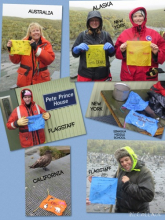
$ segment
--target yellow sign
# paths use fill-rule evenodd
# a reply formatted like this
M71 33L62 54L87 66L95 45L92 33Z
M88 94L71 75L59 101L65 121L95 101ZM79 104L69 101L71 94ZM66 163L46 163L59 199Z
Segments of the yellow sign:
M150 46L151 42L149 41L127 41L127 45L126 56L127 65L138 66L151 66L151 48Z
M94 67L101 67L106 66L105 50L103 48L104 45L88 45L89 49L90 50L86 51L86 60L87 68Z
M10 40L12 41L12 45L11 49L10 54L27 55L30 55L31 51L31 47L29 43L31 41L27 40Z

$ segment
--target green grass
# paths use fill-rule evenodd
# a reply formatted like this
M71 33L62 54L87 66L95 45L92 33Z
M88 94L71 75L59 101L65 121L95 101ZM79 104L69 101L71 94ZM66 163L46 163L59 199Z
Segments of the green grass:
M61 50L61 25L62 21L60 20L40 19L26 18L28 19L23 18L13 17L3 16L2 27L2 51L5 50L7 50L7 43L9 39L19 40L23 39L26 35L27 29L30 23L35 22L39 23L43 28L43 32L46 39L51 43L54 50Z

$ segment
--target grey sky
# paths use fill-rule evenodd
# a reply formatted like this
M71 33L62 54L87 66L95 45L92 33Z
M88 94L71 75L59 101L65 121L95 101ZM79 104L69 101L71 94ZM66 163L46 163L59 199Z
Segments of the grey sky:
M147 10L154 9L164 9L165 7L165 1L163 0L142 0L144 1L138 0L131 0L129 1L111 1L113 6L111 5L105 8L106 9L117 9L121 10L123 9L127 10L128 9L132 9L141 6L145 7ZM109 3L110 1L71 1L69 3L70 8L71 7L87 8L93 10L93 6L97 6L98 8L100 4L105 3Z
M3 16L19 17L24 18L39 18L54 19L62 19L62 6L48 5L40 5L16 4L3 4ZM50 15L42 14L28 13L30 9L33 10L43 10L49 12L47 11L51 11L53 12L53 16L52 14Z

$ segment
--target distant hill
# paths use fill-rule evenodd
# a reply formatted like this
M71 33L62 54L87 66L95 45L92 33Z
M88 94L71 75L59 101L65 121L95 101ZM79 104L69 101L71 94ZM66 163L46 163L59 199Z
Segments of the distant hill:
M130 145L130 141L128 140L109 140L111 141L105 140L88 140L88 144L87 151L90 152L99 152L111 154L115 154L114 153L119 147L122 142L122 146L129 146L134 149L137 155L144 155L144 153L148 153L151 155L164 155L165 151L163 144L159 141L146 141L148 142L142 141L133 141L131 144L131 146Z
M5 50L7 50L7 46L6 45L9 39L21 40L26 35L27 31L27 29L30 23L35 22L39 23L43 28L43 32L46 39L51 43L54 50L61 50L61 20L57 20L30 18L23 18L15 17L3 16L2 25L2 51Z
M103 21L103 30L104 30L110 33L111 36L113 37L117 35L122 32L125 28L127 28L131 27L131 23L130 22L126 20L127 16L127 12L125 10L121 16L121 12L117 10L105 10L101 9L103 10L99 10L102 15ZM70 10L70 39L75 39L78 35L81 32L85 30L86 30L86 23L88 12L92 10L75 10L75 7L74 10ZM118 25L114 22L119 19L124 21L120 22L120 24L124 24L126 26L122 26L117 28L116 25Z
M103 20L103 30L105 30L110 33L112 37L116 36L117 37L123 30L127 28L132 27L132 25L129 19L129 16L130 10L115 10L111 8L107 8L105 9L101 9L99 10L102 16ZM86 30L86 22L87 16L89 11L92 11L92 9L78 8L71 7L70 10L70 39L75 39L78 35L82 31ZM147 26L158 27L164 27L164 23L165 13L164 9L159 9L157 10L148 10L147 13ZM120 28L115 27L116 23L115 22L116 20L120 20L123 19L123 22L118 22L120 23L124 23L125 25L124 27L120 27Z

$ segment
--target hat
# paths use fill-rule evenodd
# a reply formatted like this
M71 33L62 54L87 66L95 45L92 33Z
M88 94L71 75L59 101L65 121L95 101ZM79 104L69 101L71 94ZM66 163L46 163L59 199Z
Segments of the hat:
M118 162L121 162L119 160L124 157L129 156L130 158L130 155L127 150L126 150L123 148L116 150L115 153L115 157Z
M25 96L32 96L32 93L28 90L23 90L22 93L22 98Z
M136 11L133 15L132 13L132 18L134 14L139 13L145 18L145 12L143 10L140 10Z

